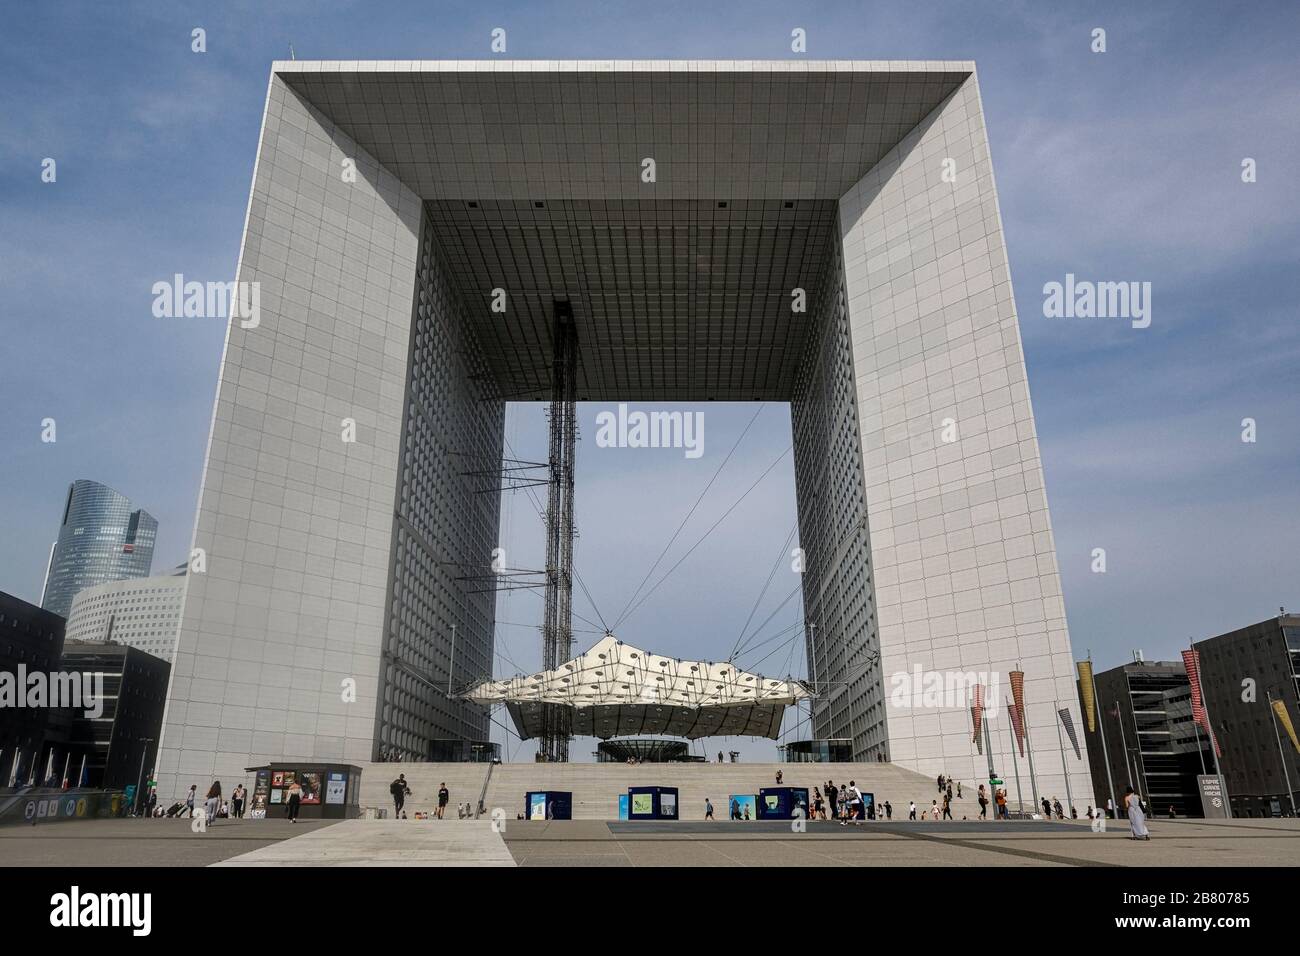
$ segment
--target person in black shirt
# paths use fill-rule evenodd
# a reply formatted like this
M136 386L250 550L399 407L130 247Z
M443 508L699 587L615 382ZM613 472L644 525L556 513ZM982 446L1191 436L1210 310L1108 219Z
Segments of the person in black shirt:
M449 791L444 781L440 786L438 793L437 816L438 819L443 819L444 815L444 810L449 800Z
M403 774L399 774L399 777L390 784L390 792L393 796L395 808L395 818L400 818L403 811L405 796L410 794L411 792Z

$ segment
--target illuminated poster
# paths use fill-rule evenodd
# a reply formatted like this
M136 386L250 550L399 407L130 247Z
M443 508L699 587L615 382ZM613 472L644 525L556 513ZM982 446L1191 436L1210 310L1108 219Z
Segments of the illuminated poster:
M636 793L631 795L631 815L636 816L648 816L653 814L653 793Z
M319 804L321 800L321 784L319 772L300 772L297 777L302 789L301 798L301 804Z
M660 799L661 817L673 817L677 815L677 798L676 794L670 793L662 793Z
M272 789L270 792L270 804L281 804L284 800L285 791L281 789Z
M621 820L627 820L629 817L629 812L628 795L625 793L618 796L618 818Z
M546 794L542 792L530 794L529 820L544 820L546 817Z
M284 779L285 775L283 771L277 771L272 773L271 784L272 788L278 789L282 789L285 785Z
M344 804L346 795L346 774L342 772L329 772L326 788L325 799L326 804Z
M745 821L756 819L756 795L734 795L729 796L729 820Z
M250 819L265 819L269 799L270 783L270 775L265 769L257 772L252 800L247 815Z

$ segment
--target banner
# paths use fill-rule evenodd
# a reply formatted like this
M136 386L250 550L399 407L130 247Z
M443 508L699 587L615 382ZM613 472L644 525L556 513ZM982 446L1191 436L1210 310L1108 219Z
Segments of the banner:
M1092 664L1090 660L1076 662L1080 685L1080 695L1088 733L1096 733L1096 702L1094 692L1094 688Z
M1199 652L1193 649L1181 651L1190 685L1193 719L1195 724L1203 728L1209 737L1214 748L1216 755L1221 756L1222 752L1215 733L1207 718L1199 671Z
M1013 702L1007 701L1007 709L1009 714L1021 757L1025 756L1023 729L1021 725L1021 718L1019 710Z
M1024 671L1014 670L1009 675L1012 691L1013 701L1017 711L1021 716L1021 720L1012 727L1022 745L1025 733L1025 719L1027 715L1024 697Z
M1284 702L1280 700L1272 700L1272 707L1279 721L1285 730L1297 753L1300 753L1300 741L1297 740L1297 734L1288 711L1286 710Z
M977 745L977 752L982 755L982 736L983 686L975 683L973 691L973 703L971 709L974 733L973 740Z
M1072 718L1068 708L1062 708L1058 710L1058 714L1065 729L1066 734L1070 741L1076 755L1076 759L1081 759L1081 752L1075 730L1073 726Z

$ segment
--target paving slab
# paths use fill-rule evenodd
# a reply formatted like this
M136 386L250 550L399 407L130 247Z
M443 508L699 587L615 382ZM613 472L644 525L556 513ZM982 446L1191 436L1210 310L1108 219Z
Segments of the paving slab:
M306 833L293 839L266 846L214 864L224 866L515 866L515 860L488 820L449 820L437 821L356 819L337 823L328 829Z

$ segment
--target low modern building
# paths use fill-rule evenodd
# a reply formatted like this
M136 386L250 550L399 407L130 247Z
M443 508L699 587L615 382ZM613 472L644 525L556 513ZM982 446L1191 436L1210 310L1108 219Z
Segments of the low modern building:
M89 717L81 710L63 711L67 726L66 750L70 757L68 763L81 774L81 756L85 757L83 785L122 790L136 783L154 767L161 730L170 670L167 662L136 648L99 642L69 643L65 646L60 666L62 670L102 675L104 703L99 716ZM196 781L205 786L212 781Z
M640 763L659 763L702 762L706 759L700 755L691 755L689 742L682 740L634 737L599 741L595 755L598 763L627 763L630 759Z
M1090 734L1085 717L1084 730L1091 771L1093 807L1105 807L1110 796L1108 780L1115 787L1115 803L1122 804L1125 788L1131 786L1144 797L1153 814L1164 817L1172 807L1178 817L1203 815L1196 775L1214 771L1207 735L1199 733L1192 720L1190 683L1183 662L1139 660L1095 674L1097 728ZM1104 749L1099 737L1105 733Z
M170 663L173 659L185 593L187 565L182 565L166 574L106 583L82 590L74 598L67 620L66 637L68 641L110 643L134 647Z
M1300 805L1300 757L1284 729L1275 726L1268 698L1280 701L1296 727L1300 729L1300 615L1282 612L1277 616L1219 636L1196 642L1208 715L1221 747L1220 765L1234 816L1252 817L1290 815L1293 807L1287 793L1287 775L1296 802Z
M793 763L806 762L851 762L853 758L852 739L825 739L797 740L778 746L781 761Z
M0 675L8 675L14 693L21 690L17 680L21 668L29 673L35 671L48 673L57 669L65 640L65 623L63 617L0 591ZM50 708L21 706L16 700L0 702L0 787L25 783L33 773L43 775L45 754L42 748L48 725Z
M106 582L145 577L150 573L157 530L157 520L112 488L91 480L78 479L67 490L58 537L51 551L41 606L66 618L77 592Z

